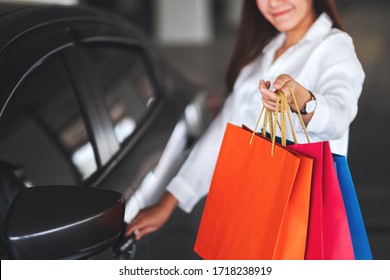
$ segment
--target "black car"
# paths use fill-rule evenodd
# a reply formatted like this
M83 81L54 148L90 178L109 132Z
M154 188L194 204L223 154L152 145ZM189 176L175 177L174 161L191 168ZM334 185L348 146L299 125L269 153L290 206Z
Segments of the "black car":
M0 247L2 259L59 259L92 258L104 259L129 257L141 259L191 259L196 257L192 250L201 209L189 215L177 210L164 228L140 241L135 255L128 249L120 250L122 233L125 224L123 220L125 204L139 187L159 168L159 193L175 174L193 145L208 125L218 109L214 97L200 85L194 83L174 67L169 59L127 21L115 15L87 7L0 4L0 192L2 241Z

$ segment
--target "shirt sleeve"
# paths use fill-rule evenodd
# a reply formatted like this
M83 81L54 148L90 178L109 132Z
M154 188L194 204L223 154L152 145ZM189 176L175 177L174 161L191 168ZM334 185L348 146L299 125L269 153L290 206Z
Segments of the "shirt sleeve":
M231 94L227 99L221 111L208 128L191 152L189 156L179 171L176 177L168 184L167 189L178 201L178 206L186 212L190 212L199 200L207 194L219 152L223 136L226 128L226 124L230 121L233 114L233 97Z
M352 40L346 33L340 32L325 40L314 54L315 58L311 65L314 73L317 77L316 82L312 90L317 100L317 106L312 118L307 127L308 134L316 135L319 139L333 140L342 137L357 114L358 108L358 102L362 89L365 76L364 72L355 52Z

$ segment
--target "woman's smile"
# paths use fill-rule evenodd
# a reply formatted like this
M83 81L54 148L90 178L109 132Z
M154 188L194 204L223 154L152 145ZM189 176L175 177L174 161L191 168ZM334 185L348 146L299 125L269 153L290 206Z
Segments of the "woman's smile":
M271 16L275 18L276 19L277 19L283 16L288 14L289 13L294 9L292 8L288 8L290 9L286 9L281 11L273 12L271 12Z

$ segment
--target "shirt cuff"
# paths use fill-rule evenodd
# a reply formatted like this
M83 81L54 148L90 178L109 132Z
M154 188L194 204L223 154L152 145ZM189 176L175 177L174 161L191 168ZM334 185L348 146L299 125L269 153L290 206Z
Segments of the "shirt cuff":
M126 223L130 223L133 220L140 210L144 208L144 202L141 194L137 191L135 193L126 204L125 211L124 220Z
M326 130L326 127L330 118L330 109L323 95L315 95L317 103L316 108L312 117L308 125L307 124L307 129L308 133L313 133L317 134L321 133Z
M185 181L179 177L175 177L169 184L166 189L178 200L178 206L184 211L188 213L190 212L199 200L197 193L193 191L193 187L190 185Z

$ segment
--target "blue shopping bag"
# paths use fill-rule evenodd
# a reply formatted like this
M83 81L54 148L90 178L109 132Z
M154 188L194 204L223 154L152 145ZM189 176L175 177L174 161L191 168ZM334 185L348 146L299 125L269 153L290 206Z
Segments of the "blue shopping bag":
M371 260L373 259L367 235L358 200L351 175L348 165L346 157L341 155L333 154L333 159L334 161L338 179L343 198L348 220L355 258L357 260Z

